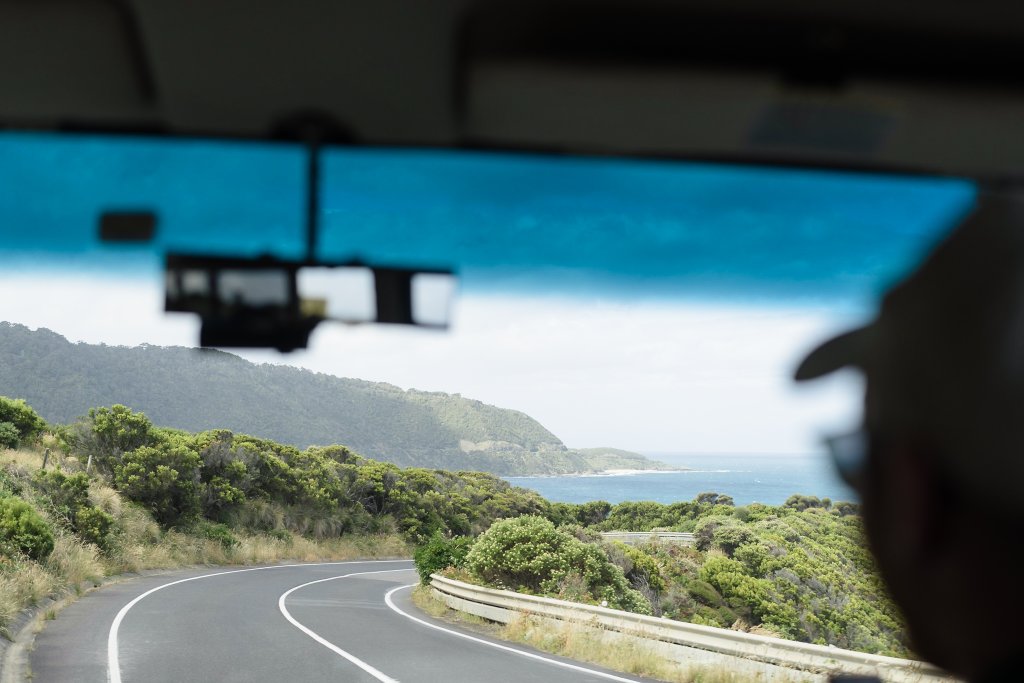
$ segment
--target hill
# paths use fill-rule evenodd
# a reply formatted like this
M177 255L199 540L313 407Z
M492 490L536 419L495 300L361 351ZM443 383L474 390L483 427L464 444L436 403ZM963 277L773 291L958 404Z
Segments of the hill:
M368 457L405 466L484 471L506 476L590 472L608 469L656 469L668 467L637 454L615 449L570 449L534 419L521 412L492 406L460 395L402 389L389 384L332 376L292 367L254 363L221 351L147 345L127 347L73 343L53 331L0 322L0 395L25 398L47 421L69 423L84 415L90 407L120 403L147 414L155 423L194 432L222 428L297 446L343 444Z

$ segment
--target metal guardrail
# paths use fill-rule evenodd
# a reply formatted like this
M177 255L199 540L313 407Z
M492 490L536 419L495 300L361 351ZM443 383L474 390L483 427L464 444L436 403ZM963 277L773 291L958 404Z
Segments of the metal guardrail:
M683 532L639 532L614 531L610 532L601 532L601 539L619 541L628 544L634 544L643 542L647 542L653 539L663 542L672 543L683 545L693 545L695 542L694 534Z
M435 574L431 578L431 586L444 596L456 597L453 607L496 621L508 622L517 613L580 623L637 637L808 672L821 673L844 673L878 677L886 681L910 682L955 681L951 676L927 663L858 652L665 619L594 606L482 587L446 578ZM469 604L483 606L483 610L471 610L459 605L462 600Z

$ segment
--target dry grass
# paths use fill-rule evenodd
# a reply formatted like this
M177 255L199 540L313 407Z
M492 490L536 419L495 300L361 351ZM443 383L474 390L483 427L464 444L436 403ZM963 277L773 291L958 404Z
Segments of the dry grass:
M56 576L34 562L6 563L0 571L0 626L4 627L25 608L37 605L43 599L57 592L60 583Z
M123 504L120 495L111 487L103 483L93 480L90 485L89 492L89 496L90 504L99 508L118 519L123 513Z
M448 607L442 600L435 596L431 588L427 586L417 585L413 590L411 598L414 604L425 612L434 617L441 618L451 622L457 622L464 625L468 624L488 633L500 637L498 631L500 626L492 622L472 614L456 611Z
M632 639L628 641L622 639L610 640L591 628L569 622L555 622L533 618L524 615L515 618L502 629L502 637L532 646L541 650L578 660L596 664L627 673L667 681L688 681L699 680L716 683L737 680L731 677L717 678L707 677L697 678L677 664L666 660L652 649Z
M437 618L450 617L453 612L444 602L433 595L430 587L421 585L417 585L412 592L411 598L413 603L422 610L431 616Z
M146 569L168 569L199 565L246 565L269 564L285 561L306 562L360 559L402 558L410 555L409 547L401 538L394 536L364 537L345 537L315 541L297 536L289 539L260 535L235 534L239 543L228 548L218 541L173 531L165 532L155 540L149 537L149 530L140 524L136 529L142 537L131 537L126 533L113 544L108 562L108 573L136 572Z
M26 479L42 467L43 454L34 450L20 449L18 450L6 450L0 451L0 465L13 479Z
M99 583L106 573L106 568L100 557L98 549L93 545L83 543L73 536L66 533L58 533L55 539L54 548L50 555L45 561L44 566L60 583L70 586L75 586L84 582Z

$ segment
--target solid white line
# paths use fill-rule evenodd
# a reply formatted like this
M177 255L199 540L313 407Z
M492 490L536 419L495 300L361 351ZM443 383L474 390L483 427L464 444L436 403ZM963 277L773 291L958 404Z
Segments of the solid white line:
M407 618L424 626L461 638L484 645L550 664L610 680L626 683L637 683L636 679L631 679L569 663L479 638L457 631L446 628L413 616L397 607L392 600L392 595L398 591L413 587L418 584L411 584L394 588L385 594L385 602L390 609Z
M285 602L288 596L293 592L311 585L353 576L384 573L398 571L410 571L407 569L395 569L358 572L311 581L291 588L280 596L278 602L279 609L289 622L314 640L352 663L383 683L399 683L396 679L392 678L346 651L335 645L296 620L286 609Z
M293 564L251 568L218 572L191 577L174 581L158 586L143 593L129 602L118 612L113 621L108 634L107 652L108 666L108 680L112 683L122 683L119 662L118 634L121 623L132 607L151 594L168 587L179 584L202 579L231 574L274 569L319 566L332 566L354 564L372 564L390 562L408 562L408 560L378 560L376 561L355 561Z

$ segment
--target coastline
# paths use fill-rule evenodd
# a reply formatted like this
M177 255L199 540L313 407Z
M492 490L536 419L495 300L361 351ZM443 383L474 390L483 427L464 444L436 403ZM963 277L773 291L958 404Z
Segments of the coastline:
M695 471L691 468L679 467L668 467L670 468L640 469L614 468L610 469L552 474L508 475L502 478L510 479L529 478L573 478L630 476L642 474L674 474Z

